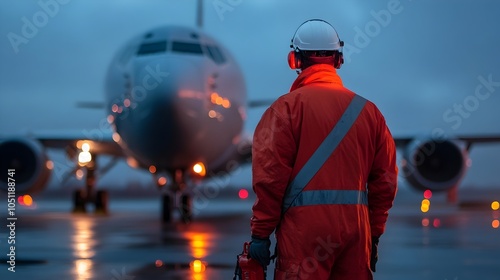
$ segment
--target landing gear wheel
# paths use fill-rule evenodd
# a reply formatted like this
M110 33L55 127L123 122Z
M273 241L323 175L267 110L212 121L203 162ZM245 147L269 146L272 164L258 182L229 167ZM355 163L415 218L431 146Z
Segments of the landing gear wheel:
M181 196L181 208L180 208L182 220L186 223L187 223L191 222L192 218L192 199L190 195L184 194L182 195Z
M170 223L172 220L172 212L173 200L170 194L164 194L162 200L162 221L165 223Z
M96 192L95 207L95 213L98 214L108 214L108 192L104 190L100 190Z
M86 208L85 206L86 202L86 198L83 190L75 190L73 194L73 213L86 213Z

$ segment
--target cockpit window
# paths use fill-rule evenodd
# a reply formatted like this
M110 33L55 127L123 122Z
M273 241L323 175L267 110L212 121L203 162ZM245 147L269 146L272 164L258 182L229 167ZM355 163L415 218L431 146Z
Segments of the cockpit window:
M203 54L202 49L200 44L193 43L179 42L173 42L172 47L172 51L177 52L195 54Z
M207 50L210 57L216 64L222 64L226 61L223 55L219 49L215 46L206 45L207 49Z
M137 55L145 55L163 52L166 52L167 44L167 42L165 41L158 41L160 42L147 43L140 45Z

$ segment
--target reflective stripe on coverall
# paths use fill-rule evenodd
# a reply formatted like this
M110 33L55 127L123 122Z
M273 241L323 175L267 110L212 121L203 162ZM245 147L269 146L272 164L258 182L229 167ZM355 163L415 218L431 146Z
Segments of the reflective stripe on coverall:
M281 217L282 202L287 187L335 125L355 94L344 87L333 66L318 64L307 68L298 76L289 93L282 96L264 113L254 133L252 156L252 183L257 199L253 207L253 215L251 221L252 235L266 238L277 228L278 254L275 279L373 279L369 267L371 244L371 236L379 236L383 234L389 210L392 206L397 188L397 171L395 145L384 118L375 105L368 101L354 124L337 148L307 185L297 202ZM320 194L331 201L327 203L317 203L317 197L308 202L308 196ZM356 197L354 202L350 196Z

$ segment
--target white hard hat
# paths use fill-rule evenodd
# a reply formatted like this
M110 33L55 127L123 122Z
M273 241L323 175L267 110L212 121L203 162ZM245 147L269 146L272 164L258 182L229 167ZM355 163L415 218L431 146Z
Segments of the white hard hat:
M327 22L323 20L319 19L312 19L303 23L296 31L291 41L290 47L294 49L305 50L320 50L341 51L343 44L338 35L335 29Z

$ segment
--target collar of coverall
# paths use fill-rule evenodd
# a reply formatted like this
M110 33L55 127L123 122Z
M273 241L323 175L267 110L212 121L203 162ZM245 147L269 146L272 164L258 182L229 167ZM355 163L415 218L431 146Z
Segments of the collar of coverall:
M317 64L309 67L302 71L294 82L290 90L291 91L295 90L306 85L313 83L331 83L336 84L340 86L343 86L341 78L337 75L336 70L332 65L324 64Z

